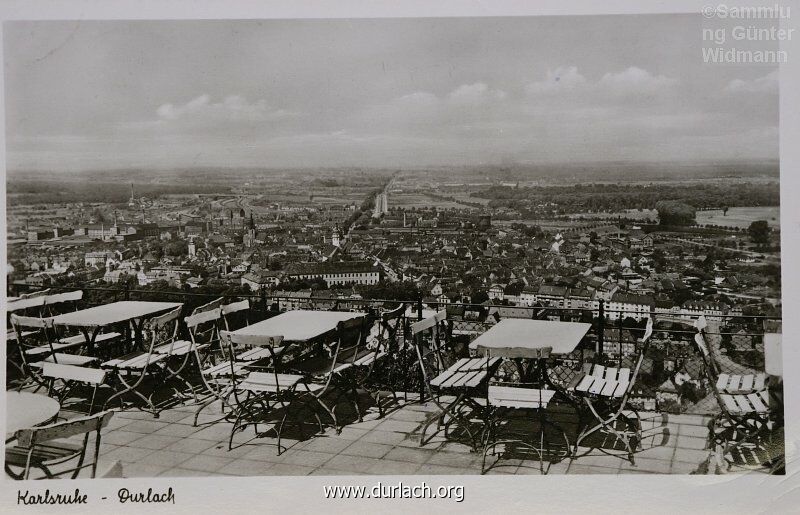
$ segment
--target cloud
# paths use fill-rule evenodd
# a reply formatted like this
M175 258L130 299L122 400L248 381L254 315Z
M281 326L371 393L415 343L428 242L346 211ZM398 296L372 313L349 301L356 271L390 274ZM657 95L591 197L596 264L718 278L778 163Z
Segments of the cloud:
M779 86L779 77L777 69L764 76L751 80L734 79L729 82L723 90L729 93L777 93Z
M213 102L209 94L202 94L181 105L174 105L169 103L159 106L156 112L159 119L168 121L179 120L209 119L239 121L260 121L285 117L292 115L289 111L269 108L263 99L250 103L243 97L236 95L227 96L220 102Z
M576 66L562 66L552 70L548 70L545 79L528 84L525 89L530 96L549 95L572 93L602 97L609 97L647 95L653 95L669 91L678 83L677 79L667 77L663 75L654 75L646 70L633 66L619 72L609 72L605 74L597 81L591 81L581 74Z
M647 71L638 67L632 66L619 73L606 73L597 83L599 87L610 93L630 95L631 94L652 94L664 91L672 87L678 83L677 79L670 78L663 75L654 75Z
M563 66L552 70L548 70L545 80L534 82L526 86L526 90L529 94L544 93L552 93L571 90L584 86L587 82L586 78L579 72L576 66Z
M506 97L506 93L502 90L492 89L486 84L482 82L478 82L471 84L464 84L459 86L447 94L447 101L457 104L472 104L481 103L493 100L501 100Z

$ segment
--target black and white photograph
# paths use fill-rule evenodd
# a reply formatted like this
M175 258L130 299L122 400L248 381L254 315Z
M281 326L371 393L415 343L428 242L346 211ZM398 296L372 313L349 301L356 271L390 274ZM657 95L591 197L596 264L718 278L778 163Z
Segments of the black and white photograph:
M780 69L792 57L782 46L794 12L780 5L751 12L716 4L681 13L402 17L296 17L281 19L34 19L4 21L6 417L5 480L157 478L152 490L118 502L170 502L169 480L200 477L327 476L324 498L417 496L460 501L466 496L460 476L600 476L633 474L764 478L786 474L782 340ZM20 489L21 505L69 502L70 484L45 482L45 488ZM378 476L372 488L358 494L344 476ZM438 476L436 485L416 489L415 476ZM404 476L403 482L379 483L381 476Z

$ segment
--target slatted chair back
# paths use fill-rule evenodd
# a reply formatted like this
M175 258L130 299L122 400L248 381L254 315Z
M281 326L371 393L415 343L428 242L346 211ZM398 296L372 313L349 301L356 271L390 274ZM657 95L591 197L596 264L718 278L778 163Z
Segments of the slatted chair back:
M103 428L107 426L114 414L114 411L106 411L93 415L76 418L70 420L36 428L28 428L17 431L16 436L18 446L30 450L29 457L25 472L25 478L29 478L30 470L30 458L37 446L56 439L62 439L81 434L85 434L82 453L85 453L90 433L96 432L94 458L91 462L85 464L83 459L72 469L58 472L60 476L69 472L77 473L82 469L92 467L91 477L95 478L100 449L101 433Z
M448 364L445 355L448 331L442 327L446 322L446 311L442 310L427 318L412 324L411 332L415 349L425 385L430 385L430 380L446 369ZM433 335L429 338L423 337L426 331L431 331Z
M31 297L23 297L7 303L6 308L7 313L21 312L30 310L38 312L40 316L45 305L46 295L38 295Z
M394 350L399 347L399 338L402 334L403 326L405 319L405 306L401 305L394 309L381 314L378 324L379 326L378 339L384 341L388 349Z
M197 307L192 310L192 314L197 314L203 312L208 311L222 307L224 301L224 297L220 297L200 306Z
M329 375L332 375L334 370L343 365L353 365L358 358L360 352L366 348L368 330L366 316L361 316L339 322L336 329L334 347L332 350L331 371Z
M23 366L30 374L30 364L28 360L28 350L38 347L45 342L49 347L49 354L55 361L57 358L53 344L54 334L54 326L52 318L44 318L27 316L23 316L12 313L10 316L10 322L16 336L16 340Z
M282 383L279 379L281 354L275 351L281 347L284 337L281 335L269 335L239 334L225 330L219 332L221 344L228 349L229 356L235 356L235 349L245 347L258 347L268 349L272 365L269 372L262 372L267 374L271 373L274 379L276 388L280 389ZM235 359L230 359L230 379L234 386L236 385L238 376Z
M48 314L52 316L68 311L74 311L78 309L79 303L83 298L83 290L74 290L76 291L65 292L54 294L50 294L45 297L45 309Z
M149 365L151 356L153 355L156 347L174 343L178 336L181 307L178 307L164 314L150 318L143 323L143 333L148 335L150 341L147 352L148 356L146 365Z
M219 341L219 323L222 318L222 312L221 308L216 308L193 314L184 318L184 322L187 328L193 348L194 346L205 344L215 343Z
M647 319L647 323L644 335L642 337L639 341L639 350L634 369L628 381L626 389L622 400L622 404L625 405L635 384L645 357L650 345L651 338L653 333L655 321L652 317ZM621 381L625 379L624 377L620 377Z
M247 316L247 313L250 308L250 303L249 299L244 299L244 300L227 304L221 306L223 320L226 330L231 331L231 320L233 315L244 312L245 318L244 326L249 325L249 320Z
M22 299L36 298L37 297L46 296L50 294L50 290L48 287L48 289L31 292L22 294L19 298Z

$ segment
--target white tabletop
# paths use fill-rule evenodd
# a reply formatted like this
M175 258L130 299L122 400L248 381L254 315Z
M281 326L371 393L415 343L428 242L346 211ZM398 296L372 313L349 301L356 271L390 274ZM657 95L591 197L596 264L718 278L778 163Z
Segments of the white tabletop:
M121 301L55 316L53 320L55 325L78 327L100 327L145 317L161 313L181 306L181 303L165 302L133 301Z
M43 296L24 298L8 299L6 309L9 313L34 307L40 307L44 306L46 296L42 295Z
M43 423L51 419L58 414L60 407L58 401L45 395L23 392L12 391L6 393L6 427L5 431L7 435L11 435L21 429L34 427Z
M365 316L365 313L332 311L292 310L268 319L239 329L233 332L240 334L267 336L283 336L285 341L305 342L335 329L339 322Z
M552 347L552 354L567 354L572 353L591 327L590 323L561 322L557 321L522 319L504 319L493 326L470 344L470 348L474 350L481 348L518 347L536 349L547 347Z
M764 333L764 340L765 364L765 370L768 374L773 376L782 377L782 333Z

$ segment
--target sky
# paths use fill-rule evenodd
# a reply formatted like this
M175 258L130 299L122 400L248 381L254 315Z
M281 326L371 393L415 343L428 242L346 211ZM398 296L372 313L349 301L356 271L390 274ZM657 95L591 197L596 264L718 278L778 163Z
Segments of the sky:
M258 167L409 167L492 164L611 161L760 160L778 158L778 68L762 65L703 64L700 15L622 15L538 17L317 20L105 21L7 22L4 26L6 140L8 168L63 172L117 168Z

